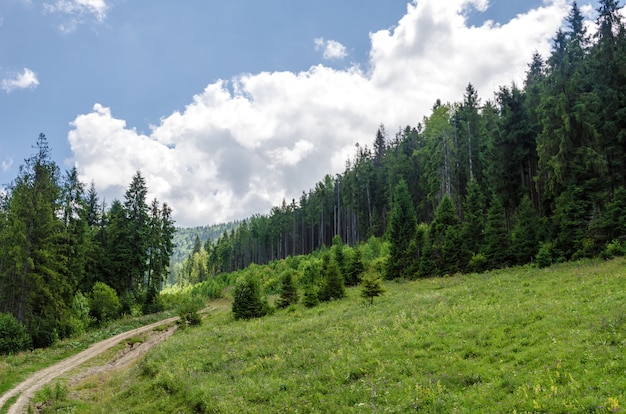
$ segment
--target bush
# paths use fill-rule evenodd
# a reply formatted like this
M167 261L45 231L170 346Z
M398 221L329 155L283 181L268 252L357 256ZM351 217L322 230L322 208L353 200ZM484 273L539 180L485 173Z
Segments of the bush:
M541 244L540 248L536 256L536 262L538 267L541 268L547 267L551 265L553 261L552 253L553 249L553 243L547 242Z
M92 323L93 319L90 315L90 307L89 298L78 291L74 296L71 307L71 312L70 325L71 335L79 335L85 332L88 327Z
M473 254L468 264L468 269L470 272L474 272L478 273L482 272L486 270L488 265L487 258L483 254L479 253L477 254Z
M624 250L622 246L618 240L614 240L608 243L607 243L604 249L601 253L601 257L605 259L610 259L614 257L623 256L624 254Z
M164 310L164 305L161 300L159 292L154 285L150 285L145 293L145 297L142 308L142 313L146 315L161 312Z
M0 355L11 354L28 349L32 347L32 340L24 326L22 326L12 314L4 313L0 313Z
M114 289L102 282L96 282L92 288L91 301L91 315L100 323L102 323L117 318L119 314L121 307L119 299Z
M201 298L197 297L188 297L181 302L178 307L178 314L180 318L179 325L182 327L187 327L200 326L202 322L201 315L197 312L204 307L204 303Z

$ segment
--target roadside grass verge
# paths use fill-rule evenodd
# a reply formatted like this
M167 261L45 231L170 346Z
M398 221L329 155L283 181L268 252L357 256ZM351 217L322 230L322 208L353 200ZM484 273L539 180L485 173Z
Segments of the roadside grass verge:
M540 269L531 266L490 272L385 284L386 294L369 306L359 296L359 288L349 289L347 298L308 309L298 305L257 320L235 322L228 311L211 316L201 327L178 332L168 341L153 348L143 361L127 371L112 374L107 382L97 384L97 392L84 393L94 386L77 384L72 393L76 400L64 402L79 412L281 413L350 412L625 412L626 402L626 260L618 259L607 261L581 261Z

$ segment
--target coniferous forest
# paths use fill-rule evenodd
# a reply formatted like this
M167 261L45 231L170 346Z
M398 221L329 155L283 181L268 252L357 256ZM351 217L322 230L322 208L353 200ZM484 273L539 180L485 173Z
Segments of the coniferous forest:
M574 2L564 29L556 32L550 56L532 55L523 85L502 86L492 98L483 100L470 82L460 102L446 103L434 99L433 111L418 124L390 132L381 124L371 145L358 145L342 174L326 175L313 189L264 213L246 219L217 239L196 240L190 254L171 281L197 283L249 266L313 252L327 246L356 245L374 238L388 240L389 256L380 270L387 279L425 277L490 269L534 262L543 267L554 262L620 252L626 230L626 29L620 18L618 0L601 0L594 34L587 33L580 10ZM121 314L145 313L159 309L158 292L168 276L175 229L170 207L155 200L148 204L146 181L137 171L121 201L113 200L110 205L99 199L93 184L87 189L74 168L63 175L51 157L46 138L40 134L33 157L27 159L0 204L0 325L9 323L8 314L23 328L25 341L18 348L45 346ZM346 267L333 261L323 264L328 273L351 279ZM330 298L343 296L342 283L322 294ZM375 278L370 278L370 300L380 292ZM302 301L313 303L318 297L306 291ZM294 298L286 294L281 303L287 306Z
M373 237L387 237L391 246L386 278L411 278L488 269L537 261L539 266L618 250L626 231L626 33L616 0L602 0L594 34L587 33L580 10L574 2L564 28L556 33L550 56L532 55L523 85L502 86L491 100L482 100L470 82L461 102L447 103L436 100L431 113L415 127L408 126L390 134L381 124L370 147L357 144L354 158L347 160L344 173L326 177L307 193L273 208L269 214L253 216L215 241L209 238L202 246L198 240L177 278L197 282L221 273L307 253L331 244L334 236L351 246Z
M25 161L0 205L0 314L0 326L6 334L12 321L5 316L11 314L29 335L23 335L24 343L17 344L17 348L42 347L52 344L57 339L84 332L89 326L117 317L122 313L158 310L158 292L166 276L173 247L172 239L175 230L170 207L155 200L148 204L146 182L139 171L134 175L122 201L114 200L108 209L104 200L99 200L93 182L88 190L80 181L75 167L62 175L59 168L51 158L47 139L42 133L35 144L35 154ZM2 353L14 351L6 344L2 343Z

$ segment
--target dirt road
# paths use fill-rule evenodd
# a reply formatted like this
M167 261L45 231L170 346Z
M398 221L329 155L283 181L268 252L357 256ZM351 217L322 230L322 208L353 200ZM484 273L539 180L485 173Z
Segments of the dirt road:
M20 414L26 411L30 400L40 388L69 371L78 367L83 363L101 354L124 340L144 334L151 333L146 341L132 346L123 352L123 354L103 367L95 367L80 375L84 377L103 370L121 368L143 355L152 346L166 339L174 333L175 328L171 327L164 331L154 329L160 326L173 323L179 317L173 317L158 322L128 331L92 345L85 350L54 365L37 372L23 382L0 397L0 408L4 407L8 400L19 395L17 399L9 409L7 414Z

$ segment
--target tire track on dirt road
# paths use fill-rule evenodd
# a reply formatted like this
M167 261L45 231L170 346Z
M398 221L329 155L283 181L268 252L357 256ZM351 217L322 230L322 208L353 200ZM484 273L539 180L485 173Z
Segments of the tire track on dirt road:
M102 341L95 343L88 348L51 366L36 372L24 381L13 388L0 397L0 409L4 407L8 400L18 395L17 399L8 409L8 414L20 414L26 410L29 402L36 392L46 384L50 382L87 361L103 353L124 340L144 333L152 330L162 325L172 323L178 320L178 317L173 317L122 333Z

